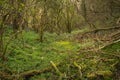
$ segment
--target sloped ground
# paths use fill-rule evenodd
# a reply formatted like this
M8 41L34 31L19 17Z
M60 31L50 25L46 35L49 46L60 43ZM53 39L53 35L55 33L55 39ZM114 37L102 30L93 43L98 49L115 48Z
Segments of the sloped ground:
M76 42L84 44L85 43L91 43L90 47L89 45L88 48L86 46L86 49L97 49L97 48L100 49L104 47L105 46L109 45L113 43L118 42L120 41L120 27L115 27L113 28L103 29L99 29L92 31L85 32L81 33L78 33L73 36L71 40Z
M15 75L25 75L32 72L32 75L28 75L27 77L14 77L10 80L60 80L58 79L65 80L80 80L80 79L84 80L88 79L89 80L111 80L111 79L115 80L119 80L120 64L120 42L110 45L106 47L102 50L98 52L90 51L85 52L81 52L80 48L81 49L83 49L87 47L91 47L94 43L88 42L83 44L72 41L68 40L70 39L65 39L67 38L71 35L67 34L64 34L59 36L55 34L45 33L45 40L43 43L39 43L38 39L37 41L38 36L39 35L31 31L29 32L23 32L23 35L21 34L20 33L19 38L11 42L10 46L9 44L8 54L5 56L8 56L8 61L4 62L0 61L6 66L9 67L12 72L12 73L6 71L6 69L1 69L1 72L3 72L7 73L12 76ZM10 76L4 76L8 78L3 78L3 80L10 78L8 77ZM22 39L22 37L24 34L24 39ZM24 45L23 43L24 41ZM0 76L1 78L1 74Z
M10 57L8 57L8 61L7 61L3 64L7 66L14 72L13 76L15 74L19 74L26 71L33 70L41 70L47 68L49 68L49 66L52 66L50 62L51 61L52 61L57 64L57 63L61 63L61 62L65 61L66 57L67 59L69 55L69 52L75 53L75 51L79 49L79 45L73 42L71 42L67 40L62 40L64 35L62 35L58 37L58 35L57 34L53 34L45 33L45 41L42 43L41 43L37 40L38 36L39 35L35 33L31 31L32 32L23 32L23 34L20 34L18 38L19 39L17 39L13 41L12 40L10 46L9 44L8 54L5 55ZM42 77L45 78L50 75L55 75L53 74L49 72L47 72L49 73L44 76L41 76L41 78L42 80ZM6 38L7 40L7 37Z

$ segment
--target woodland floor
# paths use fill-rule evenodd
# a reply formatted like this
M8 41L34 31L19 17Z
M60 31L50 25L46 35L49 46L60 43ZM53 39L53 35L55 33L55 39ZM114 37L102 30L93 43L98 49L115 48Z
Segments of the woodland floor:
M88 42L83 44L75 42L70 40L70 37L73 37L71 36L80 32L84 32L81 30L79 31L75 31L71 34L62 34L58 36L57 34L53 33L49 33L45 32L44 37L44 42L42 43L41 44L38 40L39 35L36 33L32 31L23 31L23 33L18 35L19 37L16 39L11 41L7 50L7 52L6 56L8 56L8 57L7 61L1 61L1 63L8 67L13 73L9 75L18 75L27 71L40 70L38 71L47 70L35 75L34 74L23 78L19 77L20 78L13 78L16 80L62 80L120 80L120 42L110 45L106 47L99 51L95 52L91 51L85 52L80 51L80 49L82 49L89 46L89 47L93 45L91 42ZM8 40L10 35L12 31L10 30L8 30L5 38L5 42ZM1 70L2 72L6 72L2 69ZM9 32L9 35L7 35L8 34Z

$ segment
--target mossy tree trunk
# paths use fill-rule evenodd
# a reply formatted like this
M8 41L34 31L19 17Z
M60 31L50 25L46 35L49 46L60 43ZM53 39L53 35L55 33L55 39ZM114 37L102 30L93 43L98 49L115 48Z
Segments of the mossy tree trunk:
M4 30L3 29L3 24L4 26L3 21L0 26L0 55L2 55L3 49L3 34Z
M4 58L4 54L3 56L4 48L4 43L3 39L4 35L4 27L6 19L6 17L7 17L9 13L5 13L7 14L3 15L2 20L0 24L0 55L3 60Z

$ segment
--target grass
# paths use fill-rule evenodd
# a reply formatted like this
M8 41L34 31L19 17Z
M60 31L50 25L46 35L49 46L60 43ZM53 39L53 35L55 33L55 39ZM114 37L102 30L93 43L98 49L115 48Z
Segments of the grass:
M116 70L114 64L119 60L115 58L117 57L112 57L108 55L106 55L95 53L89 52L91 53L81 53L77 51L80 51L78 50L83 48L92 46L92 43L88 42L84 44L77 43L73 41L68 40L67 37L71 34L63 34L59 36L56 34L55 33L51 34L46 32L44 35L44 40L46 40L42 43L41 43L37 40L39 36L38 34L32 31L25 32L25 30L21 35L20 33L18 39L13 40L10 44L6 56L8 56L8 61L4 63L7 66L12 70L13 70L15 74L18 74L25 71L32 70L40 70L45 68L51 66L50 61L52 61L57 64L57 63L61 62L60 66L58 66L58 68L62 73L68 77L63 80L70 80L68 79L75 80L80 80L79 75L79 70L74 64L74 62L78 64L81 68L83 77L82 75L83 80L86 80L87 78L90 80L91 80L91 77L93 77L92 80L98 80L94 77L96 76L95 74L97 73L101 75L103 75L105 80L111 80L112 76L110 75ZM40 75L37 75L30 78L30 80L51 80L55 79L58 80L59 76L55 71L54 68L51 72L47 72ZM120 44L119 42L117 43L112 45L104 48L103 51L104 51L108 54L111 54L120 52ZM106 60L105 62L101 60ZM25 44L22 43L24 42ZM75 34L74 32L73 34Z
M42 42L44 43L39 43L36 39L38 38L38 34L35 34L37 33L30 31L32 32L23 32L24 36L24 38L25 46L29 46L27 47L23 48L21 41L23 41L19 39L19 42L18 40L14 40L14 43L11 43L10 47L15 46L13 50L9 53L9 62L8 60L5 64L11 68L13 70L15 70L15 73L19 73L23 72L27 70L37 69L39 70L40 68L40 70L45 68L46 67L50 66L50 61L54 61L56 63L63 61L67 56L68 55L69 55L67 51L68 50L75 50L77 48L75 44L69 41L53 41L53 38L50 37L52 36L56 36L55 34L51 35L47 33L46 32L45 37L47 37L47 39L52 39L52 40ZM56 39L58 38L60 37L56 37ZM18 35L21 36L23 35Z

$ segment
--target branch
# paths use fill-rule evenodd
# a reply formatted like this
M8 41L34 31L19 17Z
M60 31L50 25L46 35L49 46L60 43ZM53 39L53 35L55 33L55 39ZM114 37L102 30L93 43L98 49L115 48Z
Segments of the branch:
M81 80L82 78L82 67L75 62L74 61L74 65L79 69L80 77Z
M19 32L23 32L21 31L23 30L19 31L12 35L6 43L2 56L4 59L8 46L12 40L12 38L13 40L15 35L21 33Z
M52 61L50 61L50 62L56 71L59 75L60 76L59 79L60 80L64 77L63 73L61 72L60 71L57 67L55 63Z
M53 69L52 66L51 67L45 68L41 70L34 70L26 71L22 73L14 75L3 72L0 72L0 78L2 78L4 80L12 80L22 78L26 78L27 79L35 75L41 74L52 70ZM57 65L59 65L58 63Z

